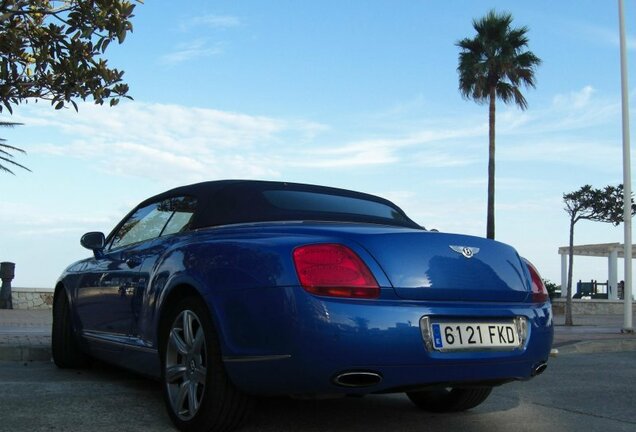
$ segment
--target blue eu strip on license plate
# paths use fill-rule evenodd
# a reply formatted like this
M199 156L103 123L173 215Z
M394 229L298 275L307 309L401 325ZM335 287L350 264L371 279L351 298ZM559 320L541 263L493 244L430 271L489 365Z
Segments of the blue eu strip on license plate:
M434 347L437 348L443 348L443 344L441 334L440 325L438 324L433 324L432 326L433 338Z

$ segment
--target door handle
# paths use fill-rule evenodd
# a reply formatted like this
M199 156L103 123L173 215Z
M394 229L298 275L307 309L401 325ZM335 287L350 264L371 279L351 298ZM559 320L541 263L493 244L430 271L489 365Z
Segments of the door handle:
M136 256L132 256L128 258L125 261L127 265L131 269L140 265L142 260L141 259L140 257Z

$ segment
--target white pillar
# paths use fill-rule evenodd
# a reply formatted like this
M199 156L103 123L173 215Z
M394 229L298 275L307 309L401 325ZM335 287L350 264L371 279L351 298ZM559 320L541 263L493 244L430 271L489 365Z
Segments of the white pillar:
M568 264L568 255L566 254L562 254L561 257L561 297L566 299L567 295L567 286Z
M617 250L611 250L608 257L608 300L618 300L617 292L618 274L617 275L618 266L617 262L618 256Z

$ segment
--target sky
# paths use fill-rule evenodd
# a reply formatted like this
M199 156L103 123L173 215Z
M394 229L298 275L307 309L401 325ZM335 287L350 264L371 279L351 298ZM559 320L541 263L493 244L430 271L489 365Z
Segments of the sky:
M122 45L111 44L106 55L110 66L123 70L133 98L113 108L80 102L79 109L54 110L46 101L31 101L0 117L4 121L18 121L25 125L0 133L11 144L29 152L15 158L33 171L15 170L15 176L0 173L0 261L16 262L15 287L51 287L67 265L92 254L78 243L86 231L110 231L125 214L143 199L173 187L200 181L233 178L273 180L319 184L367 192L393 200L417 222L430 229L485 236L488 127L487 107L462 98L458 90L458 39L474 36L472 21L491 10L512 12L514 26L528 26L529 47L543 62L536 73L536 89L523 90L529 104L526 111L497 102L496 239L512 245L537 266L543 277L560 284L560 259L557 248L568 244L569 217L564 210L562 195L588 184L598 187L622 183L622 155L617 1L408 1L196 1L178 2L155 0L136 6L133 31ZM632 132L636 117L636 1L625 0ZM583 220L576 225L575 244L623 242L623 227ZM603 258L575 258L574 280L607 279L607 261Z

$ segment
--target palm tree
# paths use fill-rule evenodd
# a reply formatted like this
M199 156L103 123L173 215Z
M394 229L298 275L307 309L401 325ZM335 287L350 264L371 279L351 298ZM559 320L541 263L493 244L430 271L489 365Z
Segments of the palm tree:
M480 19L473 20L473 26L478 34L473 38L465 38L455 43L460 49L458 70L459 76L459 90L464 98L472 99L481 104L489 102L489 150L488 173L487 238L493 239L495 235L494 206L495 184L495 102L498 97L505 103L513 102L523 110L527 109L527 102L520 90L520 86L535 87L534 73L541 60L530 51L525 50L528 44L527 27L511 28L513 19L510 13L497 13L492 9L487 15Z
M5 145L6 140L0 137L0 172L6 172L4 173L14 174L12 170L2 163L7 163L24 169L28 171L32 171L30 169L18 163L13 160L13 156L9 151L14 151L26 154L25 150L6 144ZM0 121L0 127L13 127L21 123L8 122Z

